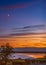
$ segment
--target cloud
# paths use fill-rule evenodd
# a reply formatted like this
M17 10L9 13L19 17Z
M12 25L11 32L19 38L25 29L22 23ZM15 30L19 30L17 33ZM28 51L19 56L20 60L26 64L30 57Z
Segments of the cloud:
M19 33L17 32L21 33L25 32L23 33L28 32L32 32L30 33L37 31L35 32L39 31L39 33L41 29L41 32L46 29L46 26L44 25L35 25L31 26L27 26L20 28L14 28L13 27L12 32L16 32Z
M2 37L6 37L17 36L25 35L29 35L32 34L30 35L34 34L32 35L36 34L34 35L42 34L46 34L46 29L45 31L46 27L45 25L36 25L32 26L27 26L20 28L13 28L9 30L1 29L0 30L0 38L2 34ZM8 34L7 32L8 30Z
M36 25L32 26L26 26L23 28L40 28L38 27L42 28L46 26L44 25Z
M28 7L32 5L32 3L27 3L25 4L21 4L13 5L1 6L0 5L0 9L13 9L24 8Z

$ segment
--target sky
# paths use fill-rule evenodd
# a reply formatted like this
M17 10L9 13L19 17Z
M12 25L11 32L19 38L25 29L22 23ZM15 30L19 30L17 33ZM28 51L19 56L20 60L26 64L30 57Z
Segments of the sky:
M46 25L46 0L10 0L12 1L6 0L8 1L4 0L0 0L0 27L1 33L0 31L1 35L4 31L4 30L8 30L9 31L5 33L10 33L9 29L12 30L10 29L17 28L26 26L39 25Z
M18 47L16 48L20 47L22 48L25 47L30 47L34 48L32 47L42 48L46 48L46 0L0 0L0 46L3 45L4 45L5 47L6 43L10 43L10 45L14 48ZM44 56L44 54L40 55L41 54L34 54L30 55L32 54L26 54L31 57L39 58Z
M4 44L6 42L13 43L12 46L17 47L17 46L20 47L27 47L25 46L32 47L46 47L46 0L0 0L0 44L1 42L0 46L3 42ZM23 37L24 35L24 39ZM28 41L25 41L26 40Z

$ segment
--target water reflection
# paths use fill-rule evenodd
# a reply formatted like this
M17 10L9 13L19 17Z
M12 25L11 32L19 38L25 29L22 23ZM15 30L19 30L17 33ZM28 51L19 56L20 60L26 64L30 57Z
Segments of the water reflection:
M38 58L42 58L46 55L44 53L40 54L42 53L12 53L7 57L12 59L19 58L25 59L28 58L32 58L30 59Z

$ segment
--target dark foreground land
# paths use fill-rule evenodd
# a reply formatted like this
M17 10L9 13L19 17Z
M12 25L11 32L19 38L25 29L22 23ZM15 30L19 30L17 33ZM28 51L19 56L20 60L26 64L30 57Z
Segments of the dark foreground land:
M25 59L17 58L19 59L13 59L12 60L10 59L5 60L7 59L4 60L0 60L0 65L46 65L46 59L42 60L44 59L40 59L34 60Z
M12 58L12 59L10 59L8 58L8 55L10 55L13 52L13 48L12 47L10 47L8 43L6 44L5 48L4 46L1 46L1 48L0 48L0 65L46 65L46 52L44 58L37 58L37 59L35 59L33 58L33 59L29 58L27 59L18 58L18 59L15 58L15 59ZM25 50L25 51L28 50L29 53L32 49L29 48L29 49L26 48L26 49L23 49L23 50ZM16 49L17 52L18 52L18 50L19 50L19 52L22 51L22 48L20 50L19 49ZM35 51L32 51L34 52L37 51L37 49ZM45 49L44 50L45 51ZM1 49L2 49L2 50ZM40 50L40 49L39 49ZM30 51L29 51L30 50ZM40 51L41 52L41 51ZM43 51L42 51L43 52ZM24 57L25 57L25 56ZM1 59L2 58L2 59Z

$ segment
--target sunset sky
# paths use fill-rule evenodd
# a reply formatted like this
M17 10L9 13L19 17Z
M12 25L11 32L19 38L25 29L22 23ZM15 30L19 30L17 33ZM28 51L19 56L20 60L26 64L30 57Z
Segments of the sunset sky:
M11 1L7 0L0 0L0 47L3 43L3 45L7 43L10 43L11 46L16 47L46 47L46 0L9 0Z

